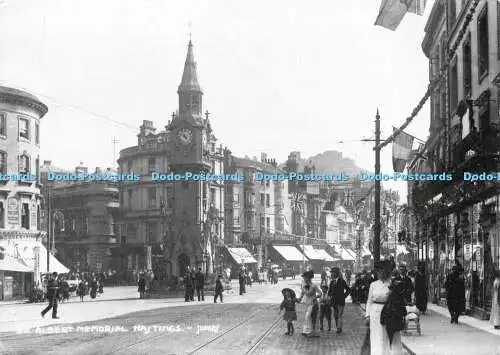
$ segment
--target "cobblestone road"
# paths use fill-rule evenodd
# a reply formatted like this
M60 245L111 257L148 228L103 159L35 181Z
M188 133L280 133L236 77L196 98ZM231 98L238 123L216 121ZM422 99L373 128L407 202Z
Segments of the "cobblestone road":
M359 309L352 305L346 306L344 332L340 335L330 332L323 332L320 338L306 339L300 335L304 307L298 306L299 320L296 324L296 336L284 336L285 324L278 317L277 304L257 304L240 304L194 305L190 307L174 307L135 313L116 318L95 322L67 325L58 325L60 329L52 328L60 334L41 334L50 330L46 327L35 329L36 333L3 335L0 339L5 354L158 354L186 354L198 349L197 354L244 354L271 328L270 332L252 353L257 354L359 354L365 332ZM207 347L199 348L210 340L214 340ZM90 331L86 327L98 327ZM241 326L232 329L236 324ZM118 330L129 330L122 333ZM63 334L64 329L69 333Z
M290 280L276 285L253 285L245 296L229 295L225 304L201 303L178 303L166 304L162 307L153 300L144 300L156 309L138 309L134 309L133 302L105 302L82 305L66 305L73 307L81 307L81 312L73 311L80 319L92 309L96 312L108 313L107 307L112 304L117 308L120 303L123 310L121 315L111 316L106 319L88 316L86 324L75 320L70 324L64 324L66 317L53 324L48 320L42 323L31 321L33 329L28 333L0 334L0 354L186 354L190 353L203 354L245 354L250 348L254 354L360 354L366 330L359 307L351 304L346 306L343 333L339 335L334 332L323 332L319 338L308 339L301 336L302 324L305 309L303 305L297 305L298 320L295 324L296 333L293 337L285 336L286 326L277 313L282 297L280 291L282 287L290 287L297 290L300 280Z

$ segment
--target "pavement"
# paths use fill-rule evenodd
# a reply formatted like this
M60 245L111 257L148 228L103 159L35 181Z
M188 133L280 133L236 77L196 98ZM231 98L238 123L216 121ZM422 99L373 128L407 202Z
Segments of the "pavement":
M459 320L459 324L451 324L448 312L445 308L435 305L429 303L427 315L420 315L420 320L422 336L414 335L403 336L403 342L405 346L410 354L425 355L431 355L435 354L444 355L464 355L468 354L479 355L500 355L500 330L496 330L486 321L479 320L475 318L467 316L461 316Z

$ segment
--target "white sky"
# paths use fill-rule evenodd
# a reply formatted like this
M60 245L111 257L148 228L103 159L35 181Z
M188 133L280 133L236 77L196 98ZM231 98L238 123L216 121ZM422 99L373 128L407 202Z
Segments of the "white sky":
M50 108L41 126L41 160L52 160L54 165L72 169L81 161L90 168L111 166L113 161L113 137L119 138L119 149L136 144L136 135L143 119L151 120L162 130L178 103L176 91L181 79L190 31L192 36L200 83L204 90L204 108L212 113L212 126L219 140L238 156L258 156L263 152L283 163L291 150L300 150L305 157L335 148L357 161L357 165L373 171L374 158L371 143L336 144L340 140L347 141L373 137L375 111L380 109L383 138L391 134L393 125L401 125L425 92L428 82L428 62L421 49L425 24L434 1L428 1L425 17L408 14L396 32L374 26L381 1L319 0L315 1L281 0L236 1L232 0L141 0L0 0L0 84L25 89L38 96ZM424 140L428 135L429 109L427 105L406 131ZM391 145L382 151L382 171L392 173ZM406 183L391 184L405 196ZM90 112L124 123L119 126Z

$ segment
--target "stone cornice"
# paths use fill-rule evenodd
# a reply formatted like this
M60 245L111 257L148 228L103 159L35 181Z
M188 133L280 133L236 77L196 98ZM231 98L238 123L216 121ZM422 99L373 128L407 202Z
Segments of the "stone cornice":
M8 93L0 93L0 102L5 102L14 105L20 106L27 107L33 110L38 113L41 119L48 111L48 107L44 104L40 102L30 98Z

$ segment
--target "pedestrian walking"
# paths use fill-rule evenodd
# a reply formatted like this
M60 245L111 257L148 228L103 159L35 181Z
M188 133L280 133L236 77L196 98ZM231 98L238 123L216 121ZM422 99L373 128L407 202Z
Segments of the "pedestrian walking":
M220 297L220 302L223 303L223 293L224 287L222 281L222 275L218 275L215 286L215 290L214 303L217 303L217 298Z
M497 269L495 272L495 279L493 283L492 294L492 305L490 319L490 324L494 326L494 329L500 329L500 270Z
M415 301L417 309L422 313L425 314L427 310L428 299L427 295L428 291L425 268L425 262L419 262L415 276Z
M246 293L245 287L246 279L245 271L241 267L239 274L239 289L240 295L244 295L242 294Z
M412 304L412 295L414 290L414 286L412 282L410 277L408 275L407 268L405 264L401 263L399 267L399 272L402 283L404 290L404 299L406 304L408 305Z
M98 286L99 288L98 282L96 278L97 277L94 277L91 283L91 288L90 295L92 299L95 299L97 296Z
M318 287L311 282L314 277L314 273L311 269L302 274L303 282L301 293L299 300L301 303L303 299L306 307L306 310L302 335L308 337L319 337L315 332L316 321L316 317L318 305L318 297L322 297L322 292Z
M145 298L146 282L145 278L142 274L139 278L138 283L138 290L140 297L140 299L144 299Z
M297 320L295 304L299 302L294 291L288 288L284 288L282 292L284 298L280 306L280 314L283 309L284 311L283 319L287 324L287 331L284 335L293 335L294 329L293 322Z
M46 313L52 309L52 319L59 319L58 315L57 317L58 303L59 283L57 279L57 272L53 272L49 277L47 284L47 297L49 301L49 305L41 312L42 319Z
M329 295L332 301L332 305L334 313L334 317L338 334L342 333L343 320L343 316L345 305L345 300L349 295L351 291L345 280L341 277L340 268L332 268L331 274L332 278L328 292Z
M197 272L195 275L195 280L196 290L198 301L204 301L204 290L205 280L205 276L202 271L202 267L199 267Z
M352 273L351 269L346 269L345 272L345 280L348 286L351 287L351 281Z
M327 285L323 285L322 287L321 285L322 294L320 302L320 331L324 331L324 320L326 317L328 327L328 331L331 331L332 315L332 305L331 298L328 294L328 287Z
M85 287L86 289L84 280L80 280L78 285L77 292L77 293L80 297L81 302L85 301L84 300L84 297L86 292Z
M193 281L191 275L190 269L188 268L184 276L185 297L185 302L193 301L192 300L192 294L194 291L193 287L194 289Z
M388 260L384 260L376 263L377 276L378 280L371 283L367 300L365 317L369 325L370 351L371 355L403 355L403 350L400 332L394 332L391 342L385 325L381 324L381 317L384 306L388 300L391 293L390 287L391 283L390 277L393 269L392 263Z
M451 318L450 323L458 324L458 320L460 315L465 309L465 283L458 266L453 266L451 273L447 276L445 284L447 303Z

